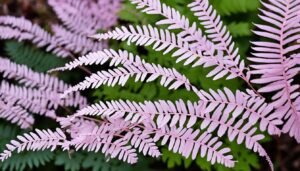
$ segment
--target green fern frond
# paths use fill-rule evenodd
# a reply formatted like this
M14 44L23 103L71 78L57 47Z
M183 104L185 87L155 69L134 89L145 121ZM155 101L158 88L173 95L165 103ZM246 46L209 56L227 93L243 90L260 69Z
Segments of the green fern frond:
M52 54L47 53L30 45L27 45L21 42L12 41L8 41L6 42L5 43L5 50L8 56L15 62L19 64L24 64L36 71L39 72L45 72L51 69L62 66L67 62L66 60L58 57Z
M1 150L4 149L5 145L13 138L17 135L19 130L17 126L13 126L12 124L7 124L1 120L0 123L0 148Z
M79 171L81 167L81 163L82 163L85 156L80 152L73 153L69 155L68 152L58 152L55 157L54 165L55 164L57 166L63 166L65 171Z
M54 155L51 151L41 151L37 152L29 151L27 152L15 154L10 158L2 163L0 163L0 167L2 171L8 171L6 170L13 171L25 171L23 170L28 169L32 170L33 168L37 168L44 165L49 162L53 159Z

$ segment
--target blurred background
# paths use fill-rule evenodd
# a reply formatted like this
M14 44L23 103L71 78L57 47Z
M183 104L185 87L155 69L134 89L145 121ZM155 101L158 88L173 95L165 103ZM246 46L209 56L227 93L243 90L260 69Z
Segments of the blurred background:
M183 171L181 170L196 171L209 171L213 170L222 171L230 170L241 171L262 171L269 170L267 162L256 154L243 147L225 140L227 144L233 151L234 157L239 160L234 169L228 169L218 165L211 166L206 160L199 157L194 161L190 159L185 159L179 155L171 153L164 147L162 147L163 156L158 159L146 158L141 157L137 165L128 165L116 160L107 161L102 154L98 154L85 152L64 152L60 151L26 152L13 155L13 157L3 163L0 163L0 170L15 170L19 171L32 170L54 171L55 170L78 171L88 170L97 171L129 171L140 170L145 171L156 170ZM218 12L232 34L237 46L239 47L241 56L244 57L251 55L250 41L259 39L252 34L253 23L260 23L258 16L260 4L259 0L210 0L213 5ZM91 102L95 102L99 100L126 99L140 101L144 100L169 99L174 100L180 98L187 100L195 100L196 96L184 90L170 91L160 86L158 82L144 84L131 82L124 87L104 87L94 90L90 90L83 93ZM193 83L206 90L210 88L215 89L229 86L232 90L239 89L243 90L247 87L237 79L229 81L223 80L213 81L205 76L209 70L184 67L180 64L175 64L175 62L170 56L154 51L149 47L139 47L115 41L110 41L110 47L117 49L126 49L143 57L147 56L147 61L158 63L164 66L170 66L174 67L186 75ZM26 65L38 72L45 72L52 68L60 66L67 61L36 47L32 44L26 42L10 41L0 41L0 52L1 56L8 56L17 63ZM38 24L47 30L50 30L50 25L59 21L52 10L47 4L47 0L0 0L0 15L5 15L22 16ZM275 169L279 171L296 171L300 170L300 147L295 140L284 135L279 138L266 135L266 138L262 144L266 149L275 165ZM154 24L160 16L146 15L135 9L135 6L124 0L119 15L118 25L139 24ZM4 145L19 134L29 130L21 130L16 126L2 120L0 120L0 150L3 151ZM190 21L198 21L186 7L192 0L160 0L179 10L183 14L189 17ZM72 73L57 73L60 78L71 84L75 84L84 78L84 73L79 70ZM41 117L37 119L36 128L55 128L57 125ZM97 66L91 69L97 71Z

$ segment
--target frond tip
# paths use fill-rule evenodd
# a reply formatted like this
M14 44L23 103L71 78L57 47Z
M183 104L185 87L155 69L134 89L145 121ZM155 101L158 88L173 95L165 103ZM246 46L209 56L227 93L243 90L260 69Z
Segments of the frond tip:
M6 146L7 149L2 153L0 155L0 160L3 161L9 157L11 156L13 151L17 151L19 154L21 151L28 150L33 150L31 151L40 150L51 149L52 151L56 149L59 146L63 146L64 150L68 148L68 146L65 146L66 135L61 130L57 128L56 131L46 130L40 130L36 129L35 132L25 133L24 135L20 136L17 137L18 140L12 140L9 145L8 143Z

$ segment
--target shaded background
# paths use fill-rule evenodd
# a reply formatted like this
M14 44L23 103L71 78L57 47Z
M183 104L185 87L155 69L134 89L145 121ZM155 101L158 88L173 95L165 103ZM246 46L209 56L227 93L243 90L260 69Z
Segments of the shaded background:
M60 151L52 152L48 151L40 152L25 152L20 154L16 154L11 158L3 163L0 163L0 170L42 170L46 171L59 170L68 170L72 171L83 170L103 171L118 170L122 171L131 170L198 170L230 170L219 165L211 166L205 159L197 158L194 162L190 159L185 159L179 155L168 152L166 148L162 147L163 156L159 159L145 158L141 157L138 164L131 166L115 160L106 162L104 155L84 152L64 152ZM258 0L211 0L212 4L221 15L224 22L233 36L239 48L242 57L251 55L250 40L255 40L260 39L252 34L253 24L260 22L257 16L260 5ZM131 80L125 87L104 87L94 90L85 91L84 93L92 103L98 100L126 99L140 101L144 100L167 99L174 100L180 98L187 100L195 100L198 98L184 90L170 91L160 86L158 82L148 83L135 83ZM198 68L193 68L183 67L182 64L176 64L170 56L154 51L149 47L137 47L133 45L129 46L125 43L114 41L110 41L111 47L117 49L126 49L136 54L139 54L148 61L158 63L167 67L170 66L174 67L186 75L193 83L206 90L210 88L215 89L229 86L232 90L239 89L243 90L247 87L238 80L224 81L226 80L213 81L205 76L209 70ZM23 43L15 41L1 41L0 54L3 56L10 56L11 59L20 64L25 64L39 72L45 72L50 69L62 65L66 61L44 51L27 42ZM0 0L0 14L4 15L23 16L40 25L47 30L52 23L57 23L58 21L53 12L46 2L46 0ZM263 144L275 165L275 170L286 171L296 171L300 170L300 146L291 138L285 135L279 137L270 137L266 135L267 137ZM269 170L268 166L266 161L247 149L234 143L230 143L224 140L231 148L234 155L239 161L233 170L239 171L262 170ZM135 9L135 7L125 0L120 14L119 25L138 24L152 24L160 18L143 14ZM5 144L22 132L19 128L0 119L0 149L3 150ZM192 0L160 0L179 10L191 20L196 22L196 19L186 6ZM59 77L69 83L73 84L81 80L84 76L83 72L78 70L72 73L59 73ZM54 128L58 125L42 118L38 118L37 128ZM96 71L97 67L91 69Z

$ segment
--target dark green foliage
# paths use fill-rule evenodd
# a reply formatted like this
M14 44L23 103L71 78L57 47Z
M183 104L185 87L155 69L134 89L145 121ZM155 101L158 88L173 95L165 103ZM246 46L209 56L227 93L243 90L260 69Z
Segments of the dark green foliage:
M233 14L241 13L245 13L250 12L257 11L260 5L260 1L258 0L210 0L210 1L219 14L226 16L226 15L229 16Z
M137 164L135 165L130 165L116 159L107 160L102 153L92 153L94 152L89 153L84 151L81 152L72 153L64 152L58 152L55 159L55 165L59 166L63 166L64 170L67 171L79 171L83 169L94 171L142 171L140 170L147 171L151 171L150 167L149 167L152 160L144 159L146 158L141 158Z
M10 170L11 171L22 171L26 169L28 169L32 170L33 168L37 168L44 165L48 162L52 160L54 155L52 152L48 151L41 151L35 152L30 151L22 153L18 154L15 154L0 165L2 171Z
M76 171L80 170L82 161L84 159L84 155L82 153L78 152L79 153L70 154L67 152L58 152L56 155L54 164L58 166L63 166L64 170L69 171Z

